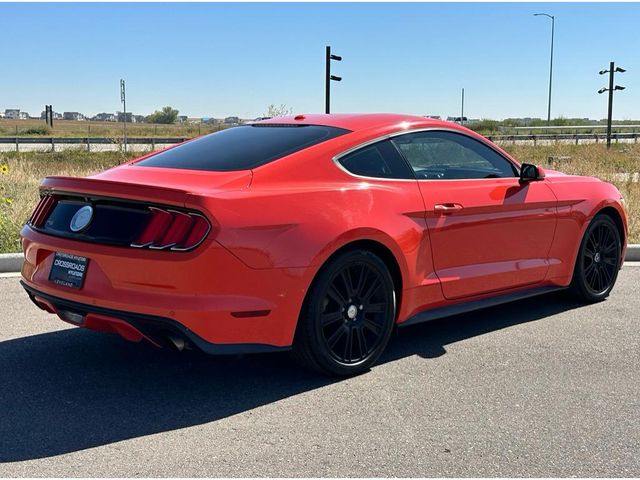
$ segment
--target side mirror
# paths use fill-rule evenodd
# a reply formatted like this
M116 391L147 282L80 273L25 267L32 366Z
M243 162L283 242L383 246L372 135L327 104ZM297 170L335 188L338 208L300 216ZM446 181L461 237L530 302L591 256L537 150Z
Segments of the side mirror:
M545 175L543 169L535 165L531 164L523 163L521 166L519 181L521 184L529 182L543 179Z

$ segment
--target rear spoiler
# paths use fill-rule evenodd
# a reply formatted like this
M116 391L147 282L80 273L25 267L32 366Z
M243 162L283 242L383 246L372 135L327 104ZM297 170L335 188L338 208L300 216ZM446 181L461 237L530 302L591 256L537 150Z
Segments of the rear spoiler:
M42 193L70 193L126 199L157 203L165 203L184 206L186 197L190 192L184 190L168 187L132 183L100 179L59 176L52 176L44 178L39 187Z

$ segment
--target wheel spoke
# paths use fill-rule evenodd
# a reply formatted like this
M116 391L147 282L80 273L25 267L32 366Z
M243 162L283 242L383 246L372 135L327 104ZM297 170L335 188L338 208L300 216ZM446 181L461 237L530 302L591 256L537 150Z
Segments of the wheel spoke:
M607 287L608 287L609 284L611 279L611 275L607 268L603 267L601 269L603 281L603 286L602 284L603 289Z
M601 284L602 282L600 269L596 268L595 271L595 282L596 290L599 291L601 290Z
M325 327L334 323L340 320L343 320L343 313L340 311L335 311L337 312L323 313L321 318L322 320L322 326Z
M386 310L387 304L383 302L381 303L376 303L368 304L365 311L368 313L382 313Z
M381 288L382 288L382 283L378 277L376 277L372 283L371 283L366 292L363 296L362 295L363 300L368 302L371 297Z
M597 242L598 246L601 246L603 242L604 230L605 229L601 226L600 226L597 231L598 235L598 239Z
M347 328L348 327L342 326L341 325L327 340L327 342L330 348L333 348L336 344L346 332Z
M332 299L340 306L344 306L346 304L346 300L341 292L339 292L334 283L329 288L327 292L327 295Z
M347 335L344 348L343 360L348 361L352 360L352 350L353 328L347 328Z
M362 357L364 358L369 352L367 344L366 337L363 327L361 326L362 327L358 328L358 332L359 344L360 344Z
M595 268L595 263L591 263L590 265L585 268L584 272L585 276L589 278L596 267Z
M354 296L354 289L351 277L349 268L345 268L340 274L342 280L346 289L346 292L349 298L353 298Z
M357 285L355 288L355 292L359 294L361 293L364 286L369 275L369 271L364 265L360 265L360 275L358 276L358 280Z
M605 245L609 245L611 240L611 233L609 229L607 228L603 228L603 238L600 246L601 246L602 249Z
M379 336L380 332L380 326L375 323L369 319L365 318L364 321L364 327L371 331L374 335Z
M587 278L587 282L594 288L595 288L595 284L597 276L597 269L594 264L594 268L591 269Z

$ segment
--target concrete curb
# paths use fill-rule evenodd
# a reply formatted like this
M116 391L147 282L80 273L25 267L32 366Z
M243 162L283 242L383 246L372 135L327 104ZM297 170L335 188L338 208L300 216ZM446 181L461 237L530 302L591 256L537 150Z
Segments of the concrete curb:
M0 273L20 272L22 267L23 257L23 253L6 253L4 254L0 254ZM640 244L628 244L624 262L640 262Z
M631 261L640 261L640 244L629 244L627 247L626 255L625 256L625 260L626 262Z
M24 258L22 253L6 253L4 254L0 254L0 273L15 272L20 272Z

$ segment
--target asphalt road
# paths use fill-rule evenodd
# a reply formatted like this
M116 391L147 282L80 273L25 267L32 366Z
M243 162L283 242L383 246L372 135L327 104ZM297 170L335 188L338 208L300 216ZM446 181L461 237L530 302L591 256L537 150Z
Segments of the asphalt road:
M20 289L17 278L0 278L0 476L442 476L640 476L640 267L625 267L610 299L597 305L579 306L557 293L398 331L380 364L359 377L345 380L322 379L297 369L284 354L237 357L207 357L193 352L178 354L126 342L116 337L72 328L35 308Z

